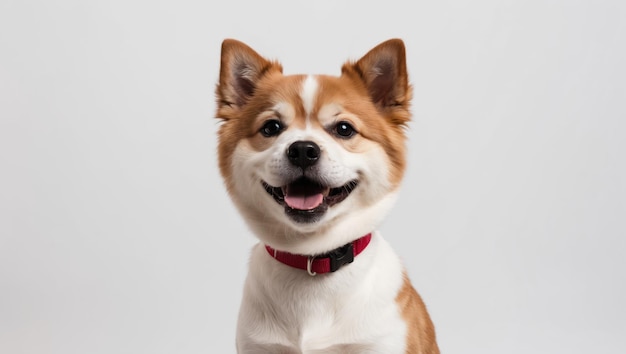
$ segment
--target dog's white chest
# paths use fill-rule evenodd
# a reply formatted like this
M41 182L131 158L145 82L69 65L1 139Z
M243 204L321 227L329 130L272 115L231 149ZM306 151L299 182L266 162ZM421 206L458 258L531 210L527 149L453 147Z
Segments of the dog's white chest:
M396 306L395 298L402 283L402 268L397 257L382 238L376 234L369 248L351 264L334 273L311 277L304 271L287 267L271 258L262 247L256 247L251 257L250 270L245 289L238 326L238 348L241 353L334 353L361 353L366 352L403 353L406 326Z

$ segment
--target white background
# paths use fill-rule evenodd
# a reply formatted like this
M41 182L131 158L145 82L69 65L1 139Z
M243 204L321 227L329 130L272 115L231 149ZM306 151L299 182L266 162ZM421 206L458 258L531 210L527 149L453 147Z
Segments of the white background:
M409 131L410 165L398 204L380 229L403 259L434 320L442 353L626 353L626 2L620 1L288 1L2 1L0 8L0 353L178 353L233 353L235 325L249 250L255 240L242 222L223 189L215 158L217 121L214 117L214 89L218 74L220 42L227 37L239 38L267 57L282 60L286 73L338 74L345 59L356 59L383 40L397 36L406 40L410 78L414 86L414 118Z

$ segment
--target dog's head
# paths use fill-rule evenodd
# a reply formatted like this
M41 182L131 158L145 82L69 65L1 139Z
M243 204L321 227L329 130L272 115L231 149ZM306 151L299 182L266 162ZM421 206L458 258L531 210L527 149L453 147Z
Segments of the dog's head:
M392 205L405 168L405 127L410 118L409 107L411 88L408 82L403 41L394 39L381 43L356 62L348 62L343 65L341 76L282 75L282 66L277 62L265 59L245 44L228 38L222 45L220 77L217 89L217 117L223 121L219 131L219 167L229 193L251 228L262 241L276 248L296 253L311 254L325 252L373 231Z

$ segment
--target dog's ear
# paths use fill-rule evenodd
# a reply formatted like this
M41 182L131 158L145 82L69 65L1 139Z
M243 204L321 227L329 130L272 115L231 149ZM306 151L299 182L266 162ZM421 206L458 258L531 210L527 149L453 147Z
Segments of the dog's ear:
M265 75L274 71L282 73L282 67L279 63L265 59L247 45L239 41L232 39L226 39L222 42L221 51L221 56L220 77L216 92L218 107L228 106L234 108L241 108L249 99L254 93L258 81Z
M400 39L390 39L376 46L356 62L346 62L342 68L342 75L358 76L364 83L367 89L371 99L378 107L384 109L390 107L394 107L401 106L407 108L409 102L411 98L411 88L408 82L408 76L406 66L406 58L404 42Z

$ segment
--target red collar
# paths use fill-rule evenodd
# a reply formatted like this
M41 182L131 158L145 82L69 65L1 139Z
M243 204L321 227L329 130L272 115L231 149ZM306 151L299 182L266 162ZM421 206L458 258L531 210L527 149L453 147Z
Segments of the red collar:
M264 246L271 256L280 262L295 268L306 270L311 276L322 273L334 272L344 265L352 262L356 256L360 254L368 245L371 239L371 232L361 238L329 252L318 256L309 256L294 254L276 250L268 245Z

